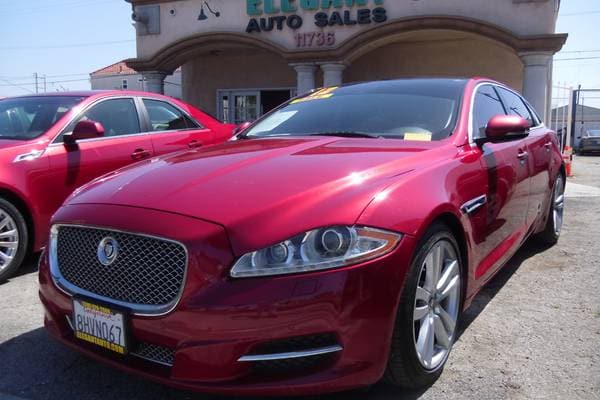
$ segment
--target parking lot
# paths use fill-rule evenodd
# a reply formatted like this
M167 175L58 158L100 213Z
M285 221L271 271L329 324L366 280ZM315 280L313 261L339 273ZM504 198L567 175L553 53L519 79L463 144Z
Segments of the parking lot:
M577 157L573 168L575 176L569 180L563 236L557 246L547 249L529 242L490 283L476 299L472 307L464 314L460 334L442 378L428 389L416 392L403 391L383 385L376 385L368 389L322 397L341 399L526 399L537 398L566 399L600 399L600 244L600 157ZM214 397L173 390L122 374L70 351L48 337L42 326L42 310L37 294L36 258L32 258L20 275L0 285L0 398L51 399L65 398L86 399L210 399Z

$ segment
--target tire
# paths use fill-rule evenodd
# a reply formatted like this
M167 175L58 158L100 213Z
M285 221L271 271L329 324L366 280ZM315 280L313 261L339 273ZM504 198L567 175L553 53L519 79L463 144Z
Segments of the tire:
M543 231L536 235L537 240L547 245L555 245L558 241L560 237L562 227L564 208L564 200L565 178L560 172L554 185L547 217L547 221Z
M392 338L391 349L386 371L383 378L384 382L397 386L413 389L429 386L434 383L441 374L455 340L462 306L462 263L458 244L449 228L445 225L436 223L429 228L418 246L418 250L413 258L400 300ZM435 264L435 258L429 258L435 255L436 248L440 248L443 255L441 265L440 277L444 276L445 272L453 272L445 282L454 282L451 295L442 300L435 299L442 291L426 300L423 289L439 286L428 284L429 278L427 266ZM453 317L452 324L447 325L439 312L439 308L443 308L449 316ZM437 332L440 323L447 335L447 341L440 341ZM426 352L417 349L429 348L427 343L431 343L433 357L429 358ZM427 332L431 332L432 337L431 342L420 339L429 337ZM436 353L436 344L439 348L440 354ZM425 344L419 348L419 343Z
M28 246L28 232L26 223L24 218L17 208L5 199L0 198L0 282L4 281L13 275L20 267L26 255Z

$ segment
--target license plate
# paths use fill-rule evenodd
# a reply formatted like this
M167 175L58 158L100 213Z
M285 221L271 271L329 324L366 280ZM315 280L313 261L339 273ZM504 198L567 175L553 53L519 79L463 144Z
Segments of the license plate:
M76 338L101 347L119 354L127 354L127 348L125 326L125 316L123 312L118 311L80 299L73 299L73 323Z

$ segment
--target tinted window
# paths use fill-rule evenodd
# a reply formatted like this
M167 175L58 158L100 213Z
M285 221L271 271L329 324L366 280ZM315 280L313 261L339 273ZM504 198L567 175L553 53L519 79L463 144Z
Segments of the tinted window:
M166 102L148 99L144 99L143 101L146 107L150 121L150 131L165 131L197 128L199 126L189 119L185 114L175 107Z
M533 122L532 126L539 126L541 123L542 125L542 120L530 103L526 102L525 103L530 113L533 118Z
M499 88L501 95L506 107L507 111L509 115L516 115L528 120L532 126L536 125L534 120L531 114L522 99L517 95L503 88Z
M494 87L489 85L486 85L479 88L475 97L473 113L473 134L474 138L478 138L485 137L485 130L490 119L497 115L506 115L505 111L501 101Z
M103 101L93 106L82 115L73 121L65 130L65 132L72 132L77 122L84 120L91 120L101 123L105 131L105 137L111 137L141 133L139 120L136 107L133 99L129 98L120 98L118 99L111 99Z
M59 96L51 97L39 97L17 98L0 100L0 138L10 139L27 140L37 138L44 133L76 105L84 99L83 97L73 97Z
M465 80L416 80L386 81L323 89L293 101L284 107L269 115L246 133L247 137L262 137L278 135L291 136L311 135L336 132L340 133L358 132L390 138L403 139L408 136L421 138L423 140L441 140L451 135L454 129L465 84Z

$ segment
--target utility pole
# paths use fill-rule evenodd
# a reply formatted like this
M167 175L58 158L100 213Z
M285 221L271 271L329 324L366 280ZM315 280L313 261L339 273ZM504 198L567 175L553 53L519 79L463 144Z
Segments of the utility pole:
M574 136L577 137L576 130L576 125L577 111L581 89L581 85L578 85L578 89L572 93L572 97L571 101L573 105L571 112L571 128L570 130L572 135L576 135ZM568 146L571 146L571 143L567 143Z
M38 80L38 73L36 72L34 73L35 85L35 92L38 93L39 93Z
M47 78L45 74L43 77L43 83L44 93L48 92L47 91Z

